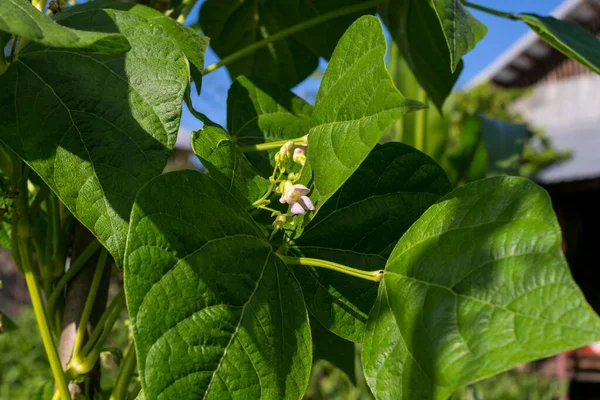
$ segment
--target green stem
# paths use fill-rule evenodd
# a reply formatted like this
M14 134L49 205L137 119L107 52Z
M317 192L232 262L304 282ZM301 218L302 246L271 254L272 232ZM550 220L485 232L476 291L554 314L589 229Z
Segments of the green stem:
M54 316L57 301L62 296L64 287L70 280L74 278L77 274L86 264L93 255L101 246L100 242L93 240L72 264L65 274L60 278L48 300L48 312L50 316Z
M476 4L470 2L465 0L462 0L463 5L497 16L513 20L519 20L519 18L514 14L500 11L483 6Z
M136 358L134 342L132 342L128 350L124 360L123 365L119 373L118 377L111 395L109 400L126 400L127 398L129 384L133 375L135 371L136 362Z
M376 282L380 282L384 274L384 270L370 271L366 271L353 268L340 264L324 260L300 257L292 257L281 255L276 253L281 260L287 264L292 265L298 265L318 267L329 269L359 278Z
M425 135L427 116L427 109L424 109L417 112L415 126L415 148L423 152L425 148L424 144L425 140ZM422 103L427 105L427 95L425 91L421 88L419 88L419 96L418 100Z
M125 307L125 298L124 291L122 290L113 299L109 304L105 311L102 315L90 337L90 338L83 348L81 352L84 356L88 356L93 349L94 348L102 347L104 341L99 339L107 336L103 332L110 332L124 307Z
M82 350L80 354L74 354L69 362L67 372L67 376L74 378L77 376L85 374L92 370L100 354L105 341L107 338L125 305L125 298L122 291L120 295L116 296L111 303L101 318L90 338Z
M269 150L278 149L288 142L292 142L295 144L308 144L308 135L306 135L301 137L293 139L276 141L257 144L255 145L244 146L240 146L239 149L243 152L252 152Z
M337 9L314 18L282 30L240 50L224 58L218 62L209 66L204 70L203 74L206 75L223 66L231 64L243 58L252 54L259 49L264 47L275 41L283 39L289 36L328 21L360 11L374 7L382 3L387 0L370 0L362 3L356 4L346 7Z
M182 24L184 23L187 17L196 4L198 0L184 0L182 4L182 8L183 10L179 16L178 15L177 22L178 22Z
M64 375L57 349L54 343L47 316L42 299L38 282L34 273L33 263L31 257L31 227L28 218L27 176L19 172L15 174L14 181L15 187L18 183L19 193L16 203L16 210L15 214L18 214L16 248L12 249L19 254L19 260L21 269L24 275L30 296L35 316L54 379L61 397L65 400L70 400L70 396L67 382Z
M96 298L97 292L101 282L108 255L107 249L102 249L96 267L91 285L77 329L73 349L73 357L75 358L78 356L86 336L87 330L87 326Z

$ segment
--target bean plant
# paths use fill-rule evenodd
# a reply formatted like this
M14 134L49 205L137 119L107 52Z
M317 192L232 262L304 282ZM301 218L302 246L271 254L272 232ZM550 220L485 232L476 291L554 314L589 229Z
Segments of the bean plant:
M63 400L104 398L96 386L100 353L112 352L121 368L110 399L299 399L305 394L314 361L324 360L360 375L376 399L447 399L458 389L521 364L600 340L600 321L573 280L561 249L561 232L547 192L527 178L498 174L482 179L455 179L426 152L425 115L427 107L441 110L463 67L462 58L485 36L487 28L468 11L468 7L526 24L553 48L600 74L600 42L582 27L546 16L508 13L457 0L204 0L195 25L186 25L198 0L150 0L146 5L99 0L76 4L58 0L0 0L0 153L2 180L2 246L9 247L27 285L54 380L39 396ZM184 102L203 126L192 134L191 147L205 169L162 173L176 142ZM202 95L192 105L192 92L201 93L203 76L225 67L234 81L228 91L226 127L210 121ZM421 89L416 99L405 98L391 78L385 62L388 43L403 58ZM329 61L313 106L289 90L316 70L320 58ZM106 339L125 306L128 312L133 340L127 349L106 349ZM414 120L414 146L380 139L406 115ZM106 300L112 262L123 272L124 290ZM205 68L203 55L209 44L221 60ZM355 365L354 348L360 349L360 363Z

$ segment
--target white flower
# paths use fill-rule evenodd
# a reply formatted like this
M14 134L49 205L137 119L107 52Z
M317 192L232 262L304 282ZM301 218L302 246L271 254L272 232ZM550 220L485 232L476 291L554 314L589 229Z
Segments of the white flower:
M303 185L299 184L294 184L288 180L281 184L280 190L282 194L280 201L282 203L288 203L291 207L291 212L294 214L305 214L306 209L313 211L315 210L313 203L307 195L310 193L310 189Z
M306 162L306 159L307 145L298 145L294 150L293 157L293 161L298 164L302 166L304 166Z

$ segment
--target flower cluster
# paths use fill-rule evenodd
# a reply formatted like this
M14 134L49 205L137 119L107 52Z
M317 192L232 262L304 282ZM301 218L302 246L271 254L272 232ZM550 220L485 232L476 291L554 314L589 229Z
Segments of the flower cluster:
M270 211L276 218L273 224L274 228L272 236L279 230L284 228L285 225L291 217L288 214L268 207L270 202L269 197L273 191L281 196L279 200L281 204L289 204L291 215L302 215L309 211L315 211L315 206L309 197L310 189L303 185L298 183L302 175L307 159L307 135L301 138L286 142L280 147L274 158L275 162L275 166L272 174L269 180L271 184L266 193L259 199L253 203L254 207ZM288 173L287 178L283 178L290 159L296 164L300 165L299 171L294 173Z

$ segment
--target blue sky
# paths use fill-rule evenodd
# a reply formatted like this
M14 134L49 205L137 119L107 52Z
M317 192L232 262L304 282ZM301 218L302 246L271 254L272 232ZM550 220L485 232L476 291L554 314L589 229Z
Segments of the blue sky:
M513 43L528 31L527 26L520 22L512 21L487 14L475 10L471 10L474 15L488 26L489 30L487 35L477 46L474 50L465 57L465 67L457 84L457 88L466 83L492 62ZM195 108L204 113L215 122L224 125L226 118L226 103L227 91L231 83L229 76L225 68L221 68L203 78L202 94L198 97L194 95L193 100ZM562 0L471 0L475 3L500 10L514 13L525 12L548 14L564 1ZM318 89L318 80L309 78L294 89L295 93L311 101ZM189 131L200 128L202 124L193 117L189 112L185 109L181 125L182 130ZM210 48L206 55L206 66L218 62L218 58ZM319 67L325 70L326 62L321 62ZM199 13L195 10L190 15L196 17ZM194 17L191 17L189 23L195 22ZM196 7L200 6L201 2Z

